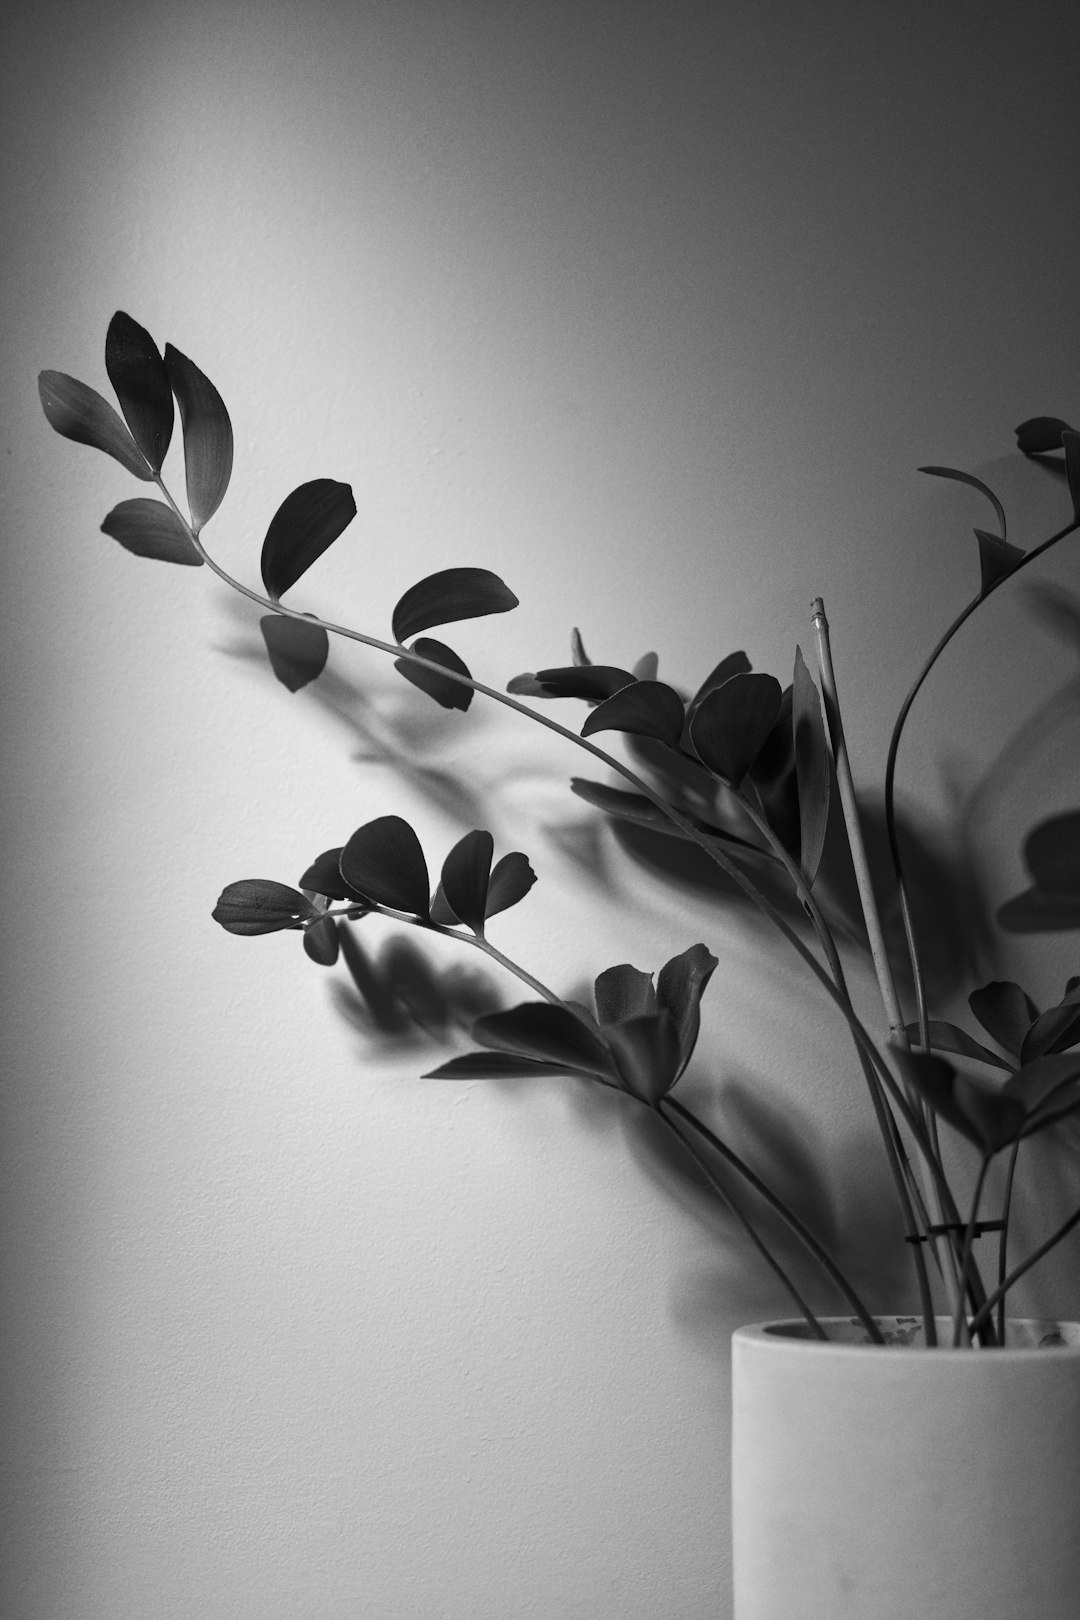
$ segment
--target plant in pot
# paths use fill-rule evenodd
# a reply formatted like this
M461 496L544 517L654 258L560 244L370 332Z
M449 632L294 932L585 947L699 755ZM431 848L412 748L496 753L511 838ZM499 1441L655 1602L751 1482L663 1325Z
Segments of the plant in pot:
M880 1131L882 1168L897 1203L918 1309L907 1316L876 1317L828 1245L734 1145L678 1095L699 1031L701 1000L718 960L704 942L691 943L653 974L622 962L601 969L588 1006L545 985L493 943L499 914L526 899L535 876L524 852L495 850L491 834L475 827L443 854L435 884L416 832L396 814L369 821L311 860L295 884L260 878L227 883L212 916L236 936L298 931L310 960L344 967L378 1019L395 992L360 943L364 919L376 914L480 952L526 988L525 1000L475 1017L472 1046L428 1071L440 1080L571 1075L607 1088L651 1114L738 1223L792 1300L793 1319L738 1330L733 1345L733 1485L737 1619L927 1614L1075 1619L1080 1577L1080 1324L1010 1320L1007 1301L1016 1283L1080 1221L1080 1208L1023 1252L1012 1235L1023 1178L1022 1144L1080 1113L1080 976L1063 976L1059 999L1041 1010L1018 984L998 979L972 988L968 1004L979 1033L936 1015L937 991L902 850L894 792L898 752L910 709L942 650L983 601L1080 525L1080 435L1059 418L1037 417L1018 428L1018 449L1063 473L1073 512L1057 533L1025 551L1008 540L999 498L974 475L941 466L921 470L968 484L993 511L993 528L977 529L981 583L923 663L891 733L882 803L894 905L878 907L846 745L823 604L813 603L815 676L797 648L790 683L753 669L743 651L726 652L690 697L661 679L652 655L629 669L591 661L576 630L568 663L513 677L502 690L480 682L432 629L513 609L518 601L503 580L484 568L452 565L406 588L393 611L390 640L321 619L283 601L356 514L350 486L325 477L301 485L281 501L261 548L261 588L232 578L207 550L203 533L225 496L234 460L231 422L217 389L190 359L119 312L109 325L104 361L123 416L92 388L54 370L40 374L41 404L56 432L109 454L157 493L119 502L101 528L135 556L209 569L262 610L261 629L272 673L293 692L323 673L332 635L383 651L403 678L452 715L482 694L586 753L593 775L572 780L573 792L624 829L689 850L774 927L778 943L815 980L823 1014L842 1020L852 1043L852 1071ZM1075 930L1080 924L1080 811L1041 822L1024 845L1033 886L998 913L1005 930ZM855 1012L838 941L852 940L872 956L885 1016L876 1037ZM772 1236L782 1226L845 1315L822 1315ZM176 400L183 429L186 511L162 480ZM950 1132L973 1156L973 1188L962 1198L942 1147ZM579 730L552 716L559 699L589 706ZM854 928L843 897L849 879L858 893L862 919ZM1004 1164L995 1207L988 1207L989 1171Z

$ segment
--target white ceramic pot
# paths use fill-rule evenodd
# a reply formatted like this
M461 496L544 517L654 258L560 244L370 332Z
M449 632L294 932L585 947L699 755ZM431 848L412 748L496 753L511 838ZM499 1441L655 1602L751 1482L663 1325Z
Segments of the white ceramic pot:
M884 1330L912 1337L912 1343L874 1346L851 1319L825 1319L831 1342L817 1341L801 1321L743 1327L733 1335L734 1620L1080 1620L1080 1323L1010 1321L1004 1350L926 1349L918 1318L877 1318ZM941 1321L938 1332L948 1342L951 1324Z

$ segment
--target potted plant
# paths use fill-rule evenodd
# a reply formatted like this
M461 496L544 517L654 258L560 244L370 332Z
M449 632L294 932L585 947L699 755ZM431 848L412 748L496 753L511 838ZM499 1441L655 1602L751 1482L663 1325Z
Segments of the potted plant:
M478 692L588 754L591 775L572 780L574 793L622 826L685 846L769 919L781 946L817 981L823 1012L844 1021L900 1214L920 1311L904 1317L876 1317L830 1250L748 1160L677 1095L698 1036L701 999L718 961L704 942L691 943L653 974L622 962L599 971L589 1007L545 985L493 943L491 919L525 899L536 878L524 852L495 850L489 832L473 828L441 857L435 883L415 830L396 814L369 821L311 860L295 885L262 878L227 883L212 916L236 936L298 931L309 959L330 967L342 957L361 994L374 999L374 978L355 926L374 913L480 951L526 988L526 1000L475 1018L472 1050L449 1057L429 1073L442 1080L575 1074L650 1112L741 1226L792 1299L793 1320L739 1330L733 1348L736 1617L932 1614L1075 1617L1080 1555L1080 1325L1010 1321L1007 1300L1017 1281L1080 1221L1080 1208L1026 1254L1010 1243L1010 1219L1022 1177L1021 1144L1080 1113L1080 976L1065 977L1059 1001L1041 1010L1019 985L998 980L973 988L968 1002L979 1033L938 1017L901 845L894 793L898 751L909 711L939 655L973 611L1005 582L1080 526L1080 435L1059 418L1037 417L1018 429L1018 448L1063 470L1073 510L1059 531L1026 552L1007 540L1002 503L980 479L945 466L921 470L968 484L993 508L994 528L977 529L981 584L922 665L892 731L882 800L898 928L876 902L845 739L823 602L813 603L815 675L797 648L790 683L752 669L744 652L727 652L689 697L661 679L653 656L629 669L592 661L575 630L568 663L513 677L502 691L477 680L454 650L427 632L518 605L506 583L482 567L448 567L405 589L393 612L390 639L324 621L283 601L356 514L349 485L324 477L299 486L281 502L262 544L260 589L231 577L205 547L204 530L225 497L234 459L231 423L218 391L193 361L119 312L109 325L104 360L123 416L93 389L55 370L40 374L42 408L56 432L106 452L157 493L120 502L102 529L136 556L209 569L264 611L260 626L273 674L293 692L320 676L334 635L383 651L400 674L444 710L466 710ZM1002 926L1021 931L1080 927L1080 811L1039 824L1024 845L1033 885L998 914ZM864 1027L849 994L838 940L854 930L872 955L884 1009L882 1037ZM763 1206L803 1249L848 1314L823 1317L760 1225ZM942 1130L958 1136L975 1158L974 1191L964 1204L942 1153ZM176 400L183 428L186 511L162 480ZM589 705L579 730L552 716L551 699ZM987 1172L1005 1162L1004 1197L987 1208ZM847 877L857 886L862 920L853 926L840 895Z

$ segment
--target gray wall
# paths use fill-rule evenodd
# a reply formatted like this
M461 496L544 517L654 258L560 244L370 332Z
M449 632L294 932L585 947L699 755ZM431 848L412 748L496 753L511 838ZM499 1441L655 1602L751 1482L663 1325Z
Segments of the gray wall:
M829 1228L884 1308L904 1286L875 1250L892 1217L865 1099L841 1032L795 962L743 919L640 873L603 836L597 857L565 784L579 757L506 716L476 713L440 723L376 655L334 649L337 713L311 690L291 698L245 656L255 624L207 574L133 560L97 532L108 506L141 490L114 464L51 434L35 400L36 370L53 366L104 388L103 333L119 307L197 360L223 391L237 430L235 485L208 535L224 563L254 581L264 526L289 488L320 475L355 485L359 519L303 586L303 605L384 635L399 592L433 569L469 562L498 570L523 600L517 614L460 629L454 644L491 683L564 658L576 623L595 659L625 664L654 647L667 678L690 687L735 646L785 678L814 593L826 598L858 775L880 775L890 721L923 652L974 586L978 496L916 475L927 461L969 468L1000 488L1024 545L1063 522L1062 490L1012 453L1012 426L1037 412L1077 418L1076 24L1051 5L447 3L61 5L45 0L7 23L3 70L3 609L7 1424L2 1620L517 1620L713 1620L728 1613L726 1342L732 1326L788 1310L750 1251L638 1121L565 1083L449 1087L416 1080L437 1049L378 1050L338 1015L329 982L288 935L242 943L208 919L223 883L255 874L295 881L310 858L382 812L410 816L435 859L476 820L532 857L541 881L495 937L541 977L568 991L617 960L652 969L698 938L720 956L690 1091ZM969 792L1075 668L1008 589L949 657L913 721L902 764L904 792L937 815ZM996 901L1020 887L1019 839L1035 816L1077 802L1075 723L991 779L966 838ZM1076 936L1018 944L995 970L1057 999ZM1075 1243L1023 1303L1080 1315ZM1060 1154L1031 1158L1049 1202L1029 1232L1070 1200ZM1077 557L1067 546L1037 577L1069 583Z

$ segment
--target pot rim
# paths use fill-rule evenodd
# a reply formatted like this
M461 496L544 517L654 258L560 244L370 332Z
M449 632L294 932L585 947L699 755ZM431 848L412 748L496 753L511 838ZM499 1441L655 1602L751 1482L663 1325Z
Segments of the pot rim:
M823 1327L847 1330L841 1336L823 1341L816 1338L804 1318L779 1319L742 1326L733 1331L733 1341L766 1349L777 1354L830 1353L834 1355L856 1355L869 1349L879 1356L935 1356L941 1351L959 1350L982 1358L985 1352L952 1345L952 1317L938 1314L935 1320L941 1342L935 1347L921 1343L922 1317L915 1314L892 1315L884 1313L874 1315L874 1321L883 1328L910 1332L915 1341L877 1345L870 1341L858 1319L849 1315L817 1317ZM1064 1352L1069 1360L1080 1359L1080 1322L1065 1319L1008 1317L1006 1321L1006 1346L991 1353L992 1360L1044 1357L1049 1350ZM1039 1342L1056 1335L1059 1342L1048 1344Z

